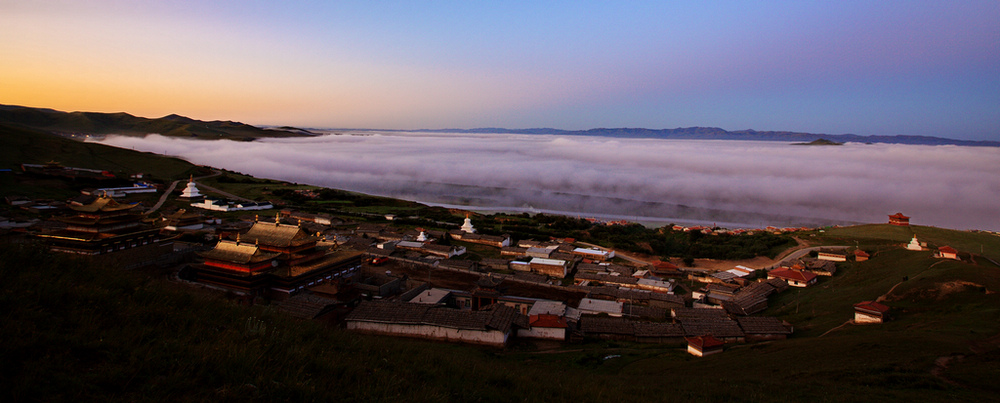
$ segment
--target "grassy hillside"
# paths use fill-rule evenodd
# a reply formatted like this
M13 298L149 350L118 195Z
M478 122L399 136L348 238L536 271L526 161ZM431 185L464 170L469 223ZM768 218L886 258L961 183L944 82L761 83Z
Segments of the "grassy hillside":
M0 105L0 123L47 131L94 134L144 135L154 133L166 136L239 139L249 140L260 137L287 137L304 135L299 130L293 131L284 130L264 129L242 123L229 121L202 121L176 115L171 115L155 119L139 117L124 113L64 112L47 109L6 105Z
M926 242L930 248L935 249L942 246L950 246L962 252L985 256L1000 263L1000 236L979 232L961 231L934 227L920 226L897 226L886 224L871 224L828 229L813 239L823 244L854 245L857 241L861 247L886 248L908 243L915 234L920 242Z
M0 167L19 170L19 165L23 163L41 164L54 160L65 166L104 170L128 174L141 172L153 175L162 179L180 179L194 172L195 166L186 161L179 159L92 143L84 143L39 131L8 126L0 124L0 144L4 145L0 150Z

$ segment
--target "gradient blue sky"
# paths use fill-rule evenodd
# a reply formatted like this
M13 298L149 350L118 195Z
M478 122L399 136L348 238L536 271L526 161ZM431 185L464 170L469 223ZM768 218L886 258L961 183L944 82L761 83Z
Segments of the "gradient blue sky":
M929 135L955 138L1000 140L1000 1L814 1L584 2L464 2L38 1L0 0L0 103L84 111L125 112L153 118L176 113L200 119L236 120L259 125L393 129L490 127L585 129L597 127L675 128L692 126L873 135Z

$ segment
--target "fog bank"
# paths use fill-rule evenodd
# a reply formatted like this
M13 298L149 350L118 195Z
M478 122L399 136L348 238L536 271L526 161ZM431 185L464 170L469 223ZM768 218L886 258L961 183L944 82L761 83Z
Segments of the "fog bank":
M194 163L220 167L257 176L427 202L501 209L508 207L636 217L659 217L667 221L701 221L747 227L887 222L887 215L898 211L912 217L911 223L959 229L1000 229L1000 149L981 147L847 144L843 146L800 146L771 142L659 140L569 136L426 133L357 133L290 139L262 139L254 142L208 141L150 135L144 138L112 136L101 141L108 145L179 156Z

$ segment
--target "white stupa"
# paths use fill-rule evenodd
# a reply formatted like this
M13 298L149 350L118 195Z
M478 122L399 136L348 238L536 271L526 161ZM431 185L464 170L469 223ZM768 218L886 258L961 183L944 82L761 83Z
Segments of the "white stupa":
M182 198L186 198L191 199L198 198L202 197L194 181L193 182L193 175L189 180L186 187L183 191L181 195Z
M422 229L421 231L417 238L416 239L417 242L426 242L428 239L425 232Z
M906 247L906 249L910 250L919 251L923 250L921 244L918 240L916 236L917 235L914 235L910 242Z
M463 225L461 226L461 230L467 233L475 233L475 230L471 222L471 219L467 216L464 221Z

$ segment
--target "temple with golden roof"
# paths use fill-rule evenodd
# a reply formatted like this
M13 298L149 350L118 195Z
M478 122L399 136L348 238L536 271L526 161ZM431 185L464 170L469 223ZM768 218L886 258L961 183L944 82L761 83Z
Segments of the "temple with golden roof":
M282 224L278 215L273 222L256 221L247 232L237 235L235 240L221 240L213 249L199 254L205 262L191 266L191 279L239 293L276 299L284 299L308 287L328 282L347 283L361 267L362 253L318 246L319 237L309 234L298 225Z
M53 219L64 224L64 228L36 235L37 237L48 243L53 251L72 253L86 255L97 255L115 252L159 242L158 229L142 223L142 215L137 210L138 204L122 204L109 197L99 197L91 203L79 206L69 206L76 214Z

